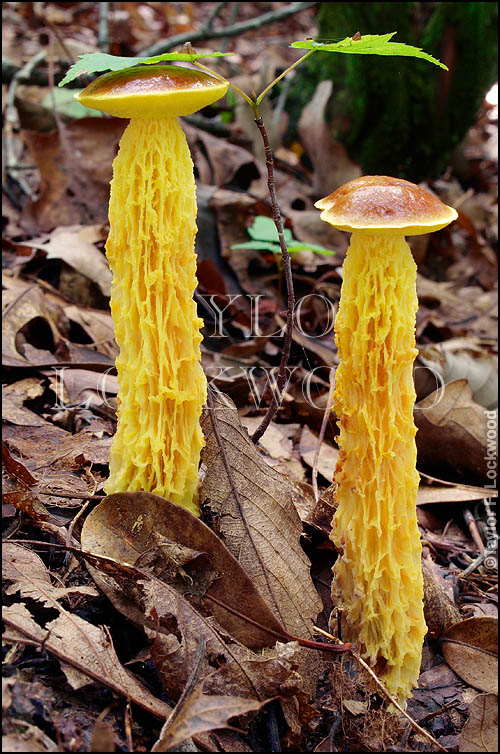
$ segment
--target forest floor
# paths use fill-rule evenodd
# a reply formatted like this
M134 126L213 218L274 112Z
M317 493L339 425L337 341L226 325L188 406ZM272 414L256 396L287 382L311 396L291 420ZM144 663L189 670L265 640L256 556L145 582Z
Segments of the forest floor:
M101 503L116 420L118 386L114 364L117 351L109 308L111 276L104 253L111 165L125 122L79 110L70 90L54 88L68 59L97 50L108 38L113 55L135 55L160 39L199 30L219 5L219 22L229 26L284 7L286 3L131 3L109 12L107 33L96 3L3 3L3 55L14 72L28 63L28 84L4 72L3 265L3 558L4 590L3 749L8 751L178 751L497 751L497 627L496 494L491 440L497 429L497 107L487 100L455 159L470 179L466 187L452 166L428 187L460 212L456 223L412 245L418 269L417 363L418 520L423 545L428 628L420 678L403 715L389 706L388 696L353 653L320 652L267 632L280 625L271 601L291 634L332 645L331 569L337 555L330 536L333 473L338 455L329 403L329 376L339 363L331 325L339 297L348 236L323 224L311 201L314 164L301 160L302 144L283 142L287 117L274 117L276 102L263 111L275 155L278 196L288 231L305 247L310 243L336 251L330 256L305 248L292 254L292 270L302 318L293 336L289 380L280 410L257 446L249 440L268 407L279 360L286 306L285 284L273 234L262 143L248 105L235 101L183 122L195 165L198 192L198 304L203 323L202 363L215 397L201 419L206 439L201 482L202 521L164 500L126 492L111 504ZM298 57L288 43L315 35L315 8L310 8L250 32L215 40L234 57L212 65L246 91L257 90ZM249 230L263 242L255 248L231 248L250 240ZM312 137L323 128L322 117L310 123ZM133 539L137 521L145 522L140 542ZM269 573L282 580L283 591L269 584ZM354 164L345 159L346 181Z

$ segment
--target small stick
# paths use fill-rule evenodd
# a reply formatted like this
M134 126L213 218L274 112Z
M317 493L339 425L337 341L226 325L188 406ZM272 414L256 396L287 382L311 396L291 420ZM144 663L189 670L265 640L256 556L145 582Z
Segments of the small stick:
M105 53L109 53L109 12L110 2L99 2L99 14L98 37L98 46L101 52Z
M329 392L317 443L313 462L312 475L312 484L315 501L317 502L319 498L318 486L317 484L318 464L321 445L323 441L328 421L331 415L332 410L335 385L335 374L332 368L330 369L329 376Z
M277 381L277 389L279 393L279 399L273 391L272 399L264 417L251 437L252 442L257 443L268 427L275 415L281 402L287 377L286 369L291 349L295 300L290 256L285 241L283 223L277 199L273 156L266 129L256 103L253 107L255 116L255 122L261 134L264 146L268 176L268 187L271 200L271 206L273 218L277 230L281 252L281 260L287 288L287 311L285 335Z
M485 548L479 531L477 526L476 521L472 513L469 508L465 507L463 510L463 516L465 523L466 523L472 538L479 552L479 553L483 553Z

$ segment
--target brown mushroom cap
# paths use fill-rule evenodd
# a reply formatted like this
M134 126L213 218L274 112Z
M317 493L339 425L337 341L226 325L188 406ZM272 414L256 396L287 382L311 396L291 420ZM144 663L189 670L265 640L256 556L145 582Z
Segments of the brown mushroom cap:
M414 184L405 180L386 176L363 176L345 184L328 196L316 202L314 206L322 210L321 219L341 230L349 232L360 231L367 233L376 233L410 235L417 235L439 230L457 218L456 210L442 203L436 196Z
M189 115L212 103L224 95L228 87L228 82L221 81L203 72L178 66L148 65L107 73L97 78L75 97L82 105L122 118L143 117L169 117Z

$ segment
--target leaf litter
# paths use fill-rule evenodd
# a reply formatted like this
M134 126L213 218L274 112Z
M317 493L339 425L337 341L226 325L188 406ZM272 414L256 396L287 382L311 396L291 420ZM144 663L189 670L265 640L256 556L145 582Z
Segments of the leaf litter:
M335 345L326 314L303 305L307 329L295 334L291 363L293 371L282 408L256 449L247 438L255 429L269 400L268 386L259 376L260 405L243 368L276 366L280 351L278 332L284 322L281 272L272 253L230 248L245 241L256 217L269 216L264 164L239 107L222 137L192 122L185 124L198 175L200 288L224 306L228 292L239 296L224 313L224 343L205 337L203 359L213 385L232 397L216 407L216 429L208 409L203 421L207 439L200 489L203 520L164 514L171 504L132 493L101 502L116 411L115 342L108 307L109 273L103 253L111 164L124 123L109 118L70 118L60 105L59 123L51 112L52 133L41 132L51 92L46 86L35 99L24 86L18 92L21 131L14 134L18 155L33 166L25 172L28 191L19 206L6 199L4 211L4 532L9 540L4 548L6 665L8 672L5 745L11 750L66 748L96 751L100 714L114 704L106 718L108 746L137 747L162 751L190 740L204 750L267 750L272 740L266 731L278 724L283 747L323 751L428 748L428 744L383 707L375 688L346 654L336 660L268 633L283 628L303 638L320 638L313 625L328 626L330 568L336 554L328 535L334 504L330 485L336 453L334 415L329 421L317 462L321 496L316 504L311 484L317 440L326 404L329 368L337 365ZM468 136L485 159L479 189L464 189L452 175L432 182L432 189L460 210L456 226L430 238L413 239L412 247L419 266L416 377L419 469L419 518L427 566L426 604L430 615L420 683L407 709L449 750L493 751L498 718L495 688L497 613L496 570L485 568L477 543L487 546L489 486L484 411L495 410L497 313L495 195L484 187L491 178L491 120L486 113ZM319 157L315 148L325 128L323 111L328 95L325 81L314 94L317 107L302 112L301 144L284 144L284 119L271 124L277 159L276 179L287 230L302 243L336 250L333 257L303 251L292 256L298 297L317 292L337 303L347 236L318 221L313 202L326 176L334 169L341 184L359 169L337 145ZM131 2L123 12L134 55L168 29L171 36L195 23L188 3L185 19L171 3L161 11ZM43 21L36 3L6 9L8 57L20 64L33 54L32 30ZM96 9L47 5L47 19L74 35L96 40ZM264 60L272 27L262 27L262 40L235 39L241 59L257 86L261 73L254 45L261 46ZM39 726L16 700L40 699L51 716ZM265 292L254 334L248 295ZM292 21L300 27L290 38L307 37L312 19L305 11ZM85 724L72 727L58 710L76 711ZM304 399L303 378L313 387L314 406ZM205 652L197 667L201 637L206 637ZM125 699L132 700L132 723L126 711ZM288 51L272 63L282 69ZM311 165L296 157L303 149Z

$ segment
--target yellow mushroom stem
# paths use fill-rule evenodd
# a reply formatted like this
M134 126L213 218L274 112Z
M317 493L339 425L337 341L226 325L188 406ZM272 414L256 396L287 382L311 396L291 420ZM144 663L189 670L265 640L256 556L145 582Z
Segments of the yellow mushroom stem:
M355 232L345 260L341 298L335 326L340 362L337 372L334 409L339 419L339 460L335 473L338 508L333 519L332 539L341 554L334 567L334 595L341 607L347 633L342 639L358 641L363 656L373 667L390 692L404 703L418 679L426 627L423 611L423 588L420 540L416 515L416 501L419 478L416 468L415 428L413 419L414 391L412 365L415 357L416 266L404 237L399 234Z
M203 437L199 420L206 397L206 381L200 363L201 321L197 315L193 294L197 283L194 244L196 229L196 205L193 166L185 136L175 116L158 118L132 118L121 139L119 152L114 162L109 211L110 233L106 246L107 255L113 274L111 309L120 353L116 363L119 383L118 424L111 448L110 476L105 488L108 494L128 490L144 490L159 494L197 514L198 508L195 493L198 481L198 466Z

